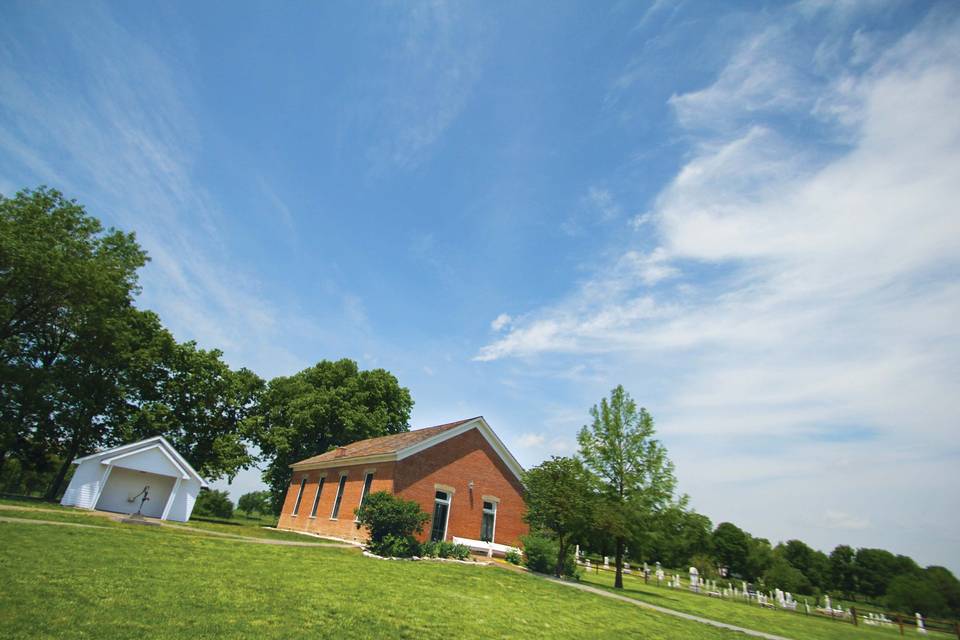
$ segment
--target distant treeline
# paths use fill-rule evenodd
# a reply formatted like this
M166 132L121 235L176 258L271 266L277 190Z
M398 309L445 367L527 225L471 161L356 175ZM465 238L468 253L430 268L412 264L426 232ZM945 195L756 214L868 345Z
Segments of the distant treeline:
M839 544L829 555L812 548L800 540L791 540L773 545L768 539L755 537L731 523L724 522L714 528L709 518L690 509L674 508L662 513L642 535L634 539L629 547L630 556L635 563L660 561L663 567L679 569L695 566L703 578L718 578L718 567L725 567L736 587L741 579L769 590L777 588L796 594L806 594L817 598L828 592L852 600L866 601L891 610L937 617L960 618L960 582L948 569L938 566L921 567L913 559L881 549L859 548ZM583 548L598 555L610 555L612 551L602 535L584 541Z

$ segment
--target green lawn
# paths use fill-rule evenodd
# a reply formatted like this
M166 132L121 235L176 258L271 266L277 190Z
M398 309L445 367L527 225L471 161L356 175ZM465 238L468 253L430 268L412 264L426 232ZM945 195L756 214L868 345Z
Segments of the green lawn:
M892 640L899 637L899 628L895 626L888 628L863 625L855 627L848 621L833 620L822 616L767 609L741 601L723 600L693 593L685 589L674 589L644 583L642 578L625 575L623 591L613 590L614 572L584 573L583 581L638 600L740 626L798 639L827 640L857 638L881 640L885 638ZM928 637L943 638L951 637L932 632ZM905 627L905 633L917 635L913 627ZM802 596L797 611L803 611L803 601Z
M328 542L322 539L286 531L264 528L264 524L272 524L274 519L251 519L240 517L235 519L227 520L200 518L193 518L187 523L168 522L175 527L187 527L204 531L211 531L239 536L305 542ZM108 517L98 516L86 511L45 502L10 499L0 499L0 506L5 505L28 508L32 510L17 509L9 510L0 508L0 516L19 518L62 521L103 526L121 526Z
M382 561L363 557L353 549L259 545L200 535L186 535L168 528L117 524L78 512L16 512L5 510L0 515L103 524L106 528L94 529L0 522L0 627L3 638L293 638L297 637L394 638L510 637L577 638L605 635L644 638L733 639L733 633L654 613L547 582L533 576L497 568L442 563Z

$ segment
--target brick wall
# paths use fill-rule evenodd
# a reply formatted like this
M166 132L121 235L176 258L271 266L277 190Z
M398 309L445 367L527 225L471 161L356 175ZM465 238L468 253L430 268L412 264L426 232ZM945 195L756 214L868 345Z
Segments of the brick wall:
M529 531L522 519L524 508L521 485L477 429L471 430L397 462L353 465L294 473L278 524L279 528L305 531L346 539L361 541L367 539L366 531L357 530L352 511L359 505L365 471L375 469L371 491L391 491L404 498L418 502L423 510L431 516L419 538L423 541L429 538L433 515L436 484L451 488L452 492L446 539L451 540L453 536L480 539L484 495L498 499L494 543L518 545L520 536ZM341 471L348 474L338 520L330 519ZM310 517L320 475L325 473L326 477L315 518ZM301 480L305 475L307 479L297 516L292 514ZM472 480L474 484L473 490L468 487Z
M366 471L373 470L374 474L370 491L393 491L394 462L373 464L362 464L299 472L294 472L284 503L278 524L278 528L304 531L351 540L365 541L367 535L365 531L357 529L354 520L354 511L359 505ZM337 520L331 517L341 473L348 474ZM297 516L292 514L302 477L307 479ZM319 477L326 474L315 517L310 516L319 485Z
M499 498L495 528L494 543L518 545L520 536L528 532L528 527L522 520L524 505L521 485L477 429L471 430L402 460L397 463L394 489L397 494L408 500L416 500L431 517L419 539L426 540L429 536L437 484L448 486L454 490L451 501L446 540L456 536L479 540L481 532L483 495ZM472 491L468 488L471 480L475 483Z

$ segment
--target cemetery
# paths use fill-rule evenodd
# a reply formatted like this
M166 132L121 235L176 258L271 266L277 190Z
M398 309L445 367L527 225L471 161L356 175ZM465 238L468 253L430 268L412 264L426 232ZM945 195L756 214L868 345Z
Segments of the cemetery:
M834 601L826 594L821 606L815 605L809 597L797 596L775 588L769 591L757 590L745 581L701 578L697 568L679 569L666 569L659 563L634 566L625 561L623 571L626 577L623 594L639 600L718 620L792 637L821 638L872 637L876 635L913 637L920 636L960 638L960 625L957 621L926 618L919 613L910 615L868 610L851 603ZM584 582L612 589L612 579L615 569L612 557L591 557L576 546L574 554Z

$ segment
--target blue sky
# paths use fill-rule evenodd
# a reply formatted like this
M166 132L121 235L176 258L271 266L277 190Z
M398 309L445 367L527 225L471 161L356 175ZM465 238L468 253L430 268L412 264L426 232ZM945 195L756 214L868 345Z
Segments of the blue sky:
M53 4L5 2L0 6L0 194L47 183L78 199L107 223L135 231L153 259L143 274L142 306L156 310L178 338L222 349L229 362L268 377L292 373L323 358L352 357L365 367L387 367L414 393L414 427L483 414L527 467L552 454L570 454L589 407L620 382L653 414L692 504L716 522L728 520L773 541L797 537L828 551L838 543L878 546L960 570L958 407L960 276L960 10L954 2L635 3L281 3ZM236 495L257 486L256 472L237 478Z

